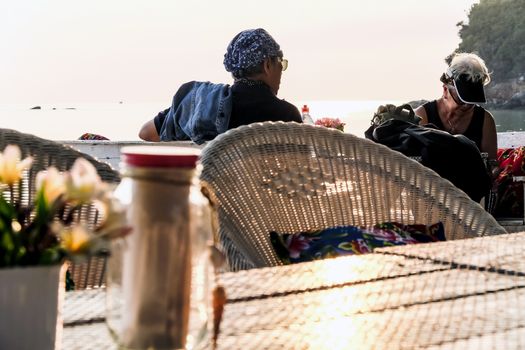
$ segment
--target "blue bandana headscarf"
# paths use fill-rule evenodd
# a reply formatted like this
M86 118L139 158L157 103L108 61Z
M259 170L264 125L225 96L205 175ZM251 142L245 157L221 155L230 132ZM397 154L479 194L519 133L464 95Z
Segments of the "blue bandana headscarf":
M230 72L237 77L242 76L242 71L261 63L265 58L278 56L282 58L282 51L277 43L268 32L261 28L245 30L241 32L234 37L228 46L226 54L224 56L224 64L226 71Z

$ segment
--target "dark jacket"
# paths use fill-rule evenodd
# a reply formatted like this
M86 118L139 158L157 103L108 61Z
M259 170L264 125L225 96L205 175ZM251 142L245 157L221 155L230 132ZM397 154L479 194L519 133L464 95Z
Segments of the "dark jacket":
M232 87L232 113L229 125L229 129L256 122L273 121L283 121L288 122L293 121L301 123L302 119L298 109L290 103L277 97L266 84L261 82L255 83L250 83L246 81L236 81Z
M436 171L440 176L449 180L457 187L463 190L472 199L478 203L491 189L491 180L478 148L474 142L463 135L452 135L447 132L398 120L389 120L378 126L373 132L373 141L383 144L408 156L420 156L422 164Z
M184 140L191 140L198 144L200 144L215 137L219 134L225 132L228 128L232 107L232 101L231 86L224 84L215 84L208 82L200 82L192 81L182 85L173 98L172 105L165 116L160 129L159 135L161 141Z
M215 84L208 82L190 82L182 85L173 98L172 106L158 114L153 120L161 141L184 140L191 140L199 144L212 139L229 129L256 122L271 121L288 121L302 122L299 112L295 106L275 96L267 85L262 82L245 80L235 82L233 86L222 84Z

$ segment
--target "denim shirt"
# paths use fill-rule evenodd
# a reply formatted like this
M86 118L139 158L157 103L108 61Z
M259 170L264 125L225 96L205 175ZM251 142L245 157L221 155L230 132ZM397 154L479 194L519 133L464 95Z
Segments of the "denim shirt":
M206 141L214 138L228 129L229 122L232 110L232 98L231 87L226 84L216 84L209 82L200 82L192 81L182 85L174 96L171 107L161 127L159 135L161 141L186 140L191 140L197 144L201 144Z

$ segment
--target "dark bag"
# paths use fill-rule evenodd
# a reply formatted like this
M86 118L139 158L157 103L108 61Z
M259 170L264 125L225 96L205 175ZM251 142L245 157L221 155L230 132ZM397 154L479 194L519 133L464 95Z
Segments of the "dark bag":
M437 172L440 176L449 180L457 187L461 189L475 201L479 202L491 189L491 180L480 152L474 142L462 135L452 135L446 132L429 127L422 126L399 120L391 119L378 126L372 133L372 140L387 146L408 156L421 156L421 163Z
M416 115L412 107L408 104L404 104L400 106L397 106L390 104L379 106L371 121L371 125L365 132L365 137L372 140L372 134L376 127L389 120L399 120L415 124L419 124L421 118Z

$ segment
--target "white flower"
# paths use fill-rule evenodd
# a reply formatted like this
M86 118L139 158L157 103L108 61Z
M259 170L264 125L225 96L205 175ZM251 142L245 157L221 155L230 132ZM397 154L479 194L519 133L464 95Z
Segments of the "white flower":
M66 174L66 200L70 201L76 204L83 204L99 198L107 191L107 187L101 180L94 167L90 162L83 158L78 158L73 165L69 173Z
M103 220L100 226L96 230L96 235L104 235L109 239L123 236L129 233L131 229L127 224L126 209L118 199L108 194L101 201L97 201L96 205L102 216Z
M65 193L66 189L64 176L54 167L49 167L46 171L42 171L38 173L36 177L36 181L37 191L43 191L44 196L48 204L52 204L59 197Z
M21 180L23 171L31 166L33 160L32 157L28 157L21 161L21 152L18 146L14 145L8 145L0 155L0 183L3 183L12 186Z

